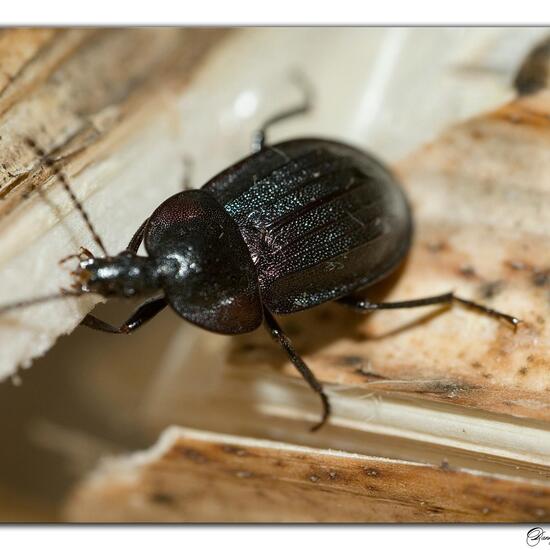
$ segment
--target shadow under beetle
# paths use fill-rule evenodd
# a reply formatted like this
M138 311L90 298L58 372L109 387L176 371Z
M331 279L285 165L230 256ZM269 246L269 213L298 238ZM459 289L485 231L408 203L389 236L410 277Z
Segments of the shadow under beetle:
M266 131L272 124L309 111L309 92L305 89L303 103L268 120L253 138L253 153L214 177L199 190L185 190L167 199L142 223L125 250L114 256L109 255L85 212L56 163L30 138L26 142L56 174L80 212L103 256L97 257L84 248L70 258L79 259L72 290L1 306L0 313L50 300L91 293L107 297L129 297L157 293L156 297L146 301L120 326L113 326L88 313L81 323L99 331L128 334L134 331L169 305L179 316L204 329L220 334L239 334L253 331L263 323L311 388L321 397L323 409L322 418L311 430L319 429L330 416L330 403L322 385L296 351L274 317L310 308L328 301L334 301L362 312L384 309L408 308L456 302L517 325L519 319L449 293L415 300L387 303L371 303L353 293L384 279L399 265L410 249L413 230L411 211L405 195L389 170L371 155L343 143L321 139L296 139L271 146L266 144ZM143 241L148 256L140 256L136 253Z

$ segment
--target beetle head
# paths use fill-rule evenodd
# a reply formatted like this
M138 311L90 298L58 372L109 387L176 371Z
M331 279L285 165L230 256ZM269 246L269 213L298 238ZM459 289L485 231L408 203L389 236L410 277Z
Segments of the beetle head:
M74 280L73 289L86 293L94 293L109 297L113 296L126 297L132 297L149 292L158 288L158 271L154 263L147 257L138 256L128 251L124 251L117 255L98 258L88 255L84 257L80 256L78 267L73 272Z

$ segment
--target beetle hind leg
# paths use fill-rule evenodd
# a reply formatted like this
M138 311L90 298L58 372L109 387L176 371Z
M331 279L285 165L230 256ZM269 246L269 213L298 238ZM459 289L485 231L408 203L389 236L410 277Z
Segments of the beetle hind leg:
M439 304L444 305L451 305L454 303L473 309L485 314L502 320L512 325L515 329L522 322L517 317L507 314L472 301L461 298L451 292L443 294L414 300L396 302L376 303L352 295L341 298L337 302L361 312L374 311L384 309L399 309L420 307Z
M319 396L322 403L323 411L321 420L311 428L311 431L316 431L322 427L327 421L331 412L330 400L324 391L323 386L303 360L294 349L289 339L283 331L280 326L270 312L264 308L264 318L266 326L271 335L281 346L285 351L293 364L308 384Z
M274 125L278 123L309 112L313 104L313 95L311 86L309 82L302 73L294 73L290 76L292 81L300 90L303 97L301 102L294 106L276 113L266 120L263 124L252 136L251 147L253 153L259 152L266 147L266 135L268 130Z

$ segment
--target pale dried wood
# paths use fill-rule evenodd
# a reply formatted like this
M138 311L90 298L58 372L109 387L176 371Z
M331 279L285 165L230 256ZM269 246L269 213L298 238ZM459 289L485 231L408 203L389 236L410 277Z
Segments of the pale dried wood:
M371 389L390 390L395 381L411 381L410 385L393 386L398 391L490 411L545 420L550 420L550 333L547 321L549 313L548 293L550 262L548 242L550 227L545 205L550 203L546 174L550 168L550 92L543 93L515 101L495 111L453 128L397 166L415 211L417 231L414 247L404 267L390 286L386 285L373 294L386 300L405 299L453 290L462 295L516 315L523 320L516 333L507 325L456 306L449 311L420 311L378 312L355 324L353 336L338 335L333 344L308 354L312 364L319 364L324 380L359 386L372 380ZM364 373L350 367L352 357L370 366ZM352 320L345 314L337 325L348 327Z
M64 164L73 184L112 251L121 250L134 229L159 201L179 188L185 155L193 159L195 185L244 154L251 130L284 101L295 101L296 92L288 82L288 73L296 67L304 70L316 88L316 115L276 129L272 137L291 136L301 131L366 143L385 156L394 158L431 135L448 121L474 112L510 94L506 73L542 29L249 29L233 33L232 43L217 48L222 30L168 29L11 29L0 34L0 65L2 72L0 103L0 131L3 139L0 162L0 303L52 291L70 283L66 273L54 271L56 260L91 242L67 198L22 141L29 135ZM59 335L71 331L93 303L87 299L78 304L53 304L11 315L8 323L2 319L0 377L5 377L47 350ZM423 65L423 87L411 84L411 74L398 70L401 65ZM428 106L421 108L426 87L434 91Z
M301 444L300 451L275 442L266 455L302 456L320 469L304 492L291 490L273 474L260 469L267 456L251 469L268 489L263 497L250 497L241 475L213 478L221 491L210 498L199 491L209 474L166 456L157 465L158 453L105 470L80 488L67 510L71 519L177 520L302 520L303 502L324 500L326 493L317 480L333 465L332 454L306 447L337 448L363 456L338 455L344 464L383 466L401 482L374 498L367 490L356 501L376 504L361 517L345 507L354 498L341 483L335 489L345 515L326 502L318 519L340 518L344 521L447 520L481 521L489 514L495 522L547 518L548 436L544 377L531 370L521 373L530 345L544 362L548 351L534 333L544 334L530 306L541 307L534 280L545 284L543 238L536 225L521 221L518 236L506 216L519 195L522 214L536 209L516 179L533 178L537 187L547 160L533 124L511 125L506 116L488 115L454 129L398 166L419 215L418 241L402 273L379 293L392 300L456 286L463 293L490 300L529 321L516 335L477 314L456 309L407 326L422 312L381 312L366 319L330 306L288 320L285 325L308 361L328 385L335 407L334 424L316 435L306 429L318 416L318 401L296 376L283 355L260 333L231 342L189 329L173 330L177 322L160 324L157 335L139 337L109 356L118 344L95 339L75 340L75 355L61 359L78 364L85 404L120 430L143 431L153 439L168 422ZM32 127L49 151L64 139L69 171L113 251L119 248L153 205L180 185L182 152L190 153L197 169L195 185L245 152L250 130L294 90L280 82L293 64L310 67L320 106L313 117L274 130L274 138L321 132L369 146L393 160L458 118L498 104L512 95L507 71L513 63L509 43L525 50L535 30L385 30L268 29L244 31L198 62L201 74L166 98L168 74L155 75L134 102L121 100L131 114L118 126L119 109L102 108L72 143L55 119L51 134ZM50 233L40 242L41 231L57 223L56 215L41 213L35 197L28 217L15 221L26 207L21 198L29 188L48 179L32 158L20 160L9 171L8 223L0 251L21 251L25 222L32 219L32 239L40 240L19 263L6 256L9 272L2 302L16 290L27 297L51 271L53 261L87 241L79 220L68 216L70 232ZM91 304L83 304L75 311L47 309L21 318L25 334L22 359L48 348L59 333L71 330ZM186 432L178 435L195 452L204 453L222 470L240 465L211 455L221 436ZM522 270L502 266L509 241L520 247L533 237L538 245L522 260L537 259ZM164 466L174 473L169 482L180 490L171 506L169 493L157 493L157 505L148 505L150 485L165 477ZM78 52L84 31L69 31L48 63L64 67L61 51ZM453 488L468 490L458 507L442 493L450 476L459 480ZM398 69L429 58L421 82ZM243 505L234 516L222 517L220 509L233 501ZM264 498L272 501L268 516L259 516L255 509ZM513 359L500 381L499 365L507 361L498 351L510 352ZM242 113L252 96L262 100L251 116ZM50 190L63 214L71 210L66 199ZM103 39L122 40L120 32L92 31ZM81 74L82 63L64 75L64 83ZM17 342L9 330L2 345L15 350ZM35 48L55 37L46 35L28 41ZM257 441L240 440L245 450L265 446ZM111 138L94 146L97 128ZM36 73L37 94L49 79ZM417 509L423 497L434 506L427 512ZM30 354L25 347L38 334L41 340ZM119 47L100 49L105 62ZM512 103L513 120L527 103ZM21 78L20 97L33 87ZM508 170L523 151L526 162ZM508 208L503 217L493 211L495 204ZM185 132L178 131L183 112L188 123ZM180 376L174 368L185 362L189 369ZM448 206L449 218L440 219L441 206ZM57 321L49 333L44 327L53 317ZM478 140L475 135L478 125L487 135ZM188 507L180 502L181 493L192 502ZM534 150L537 166L527 166ZM424 483L426 493L417 488L416 479ZM21 282L21 272L35 279ZM304 472L292 472L297 483ZM22 157L30 152L13 148ZM33 179L24 176L31 166Z
M67 172L76 193L85 204L110 250L121 250L153 206L180 186L183 165L178 140L179 125L178 104L187 82L202 60L227 32L223 30L193 29L50 29L20 30L3 30L0 36L0 147L0 264L2 268L0 303L54 292L69 284L69 275L58 267L57 261L91 242L90 236L60 185L24 140L30 137ZM48 349L59 335L71 331L94 301L83 301L79 303L57 303L14 313L1 319L0 344L0 378L13 373L18 364L25 364Z
M68 514L71 521L131 522L457 522L545 522L550 518L550 483L540 484L517 478L482 474L474 471L450 469L446 464L436 466L281 444L266 441L172 428L154 449L129 458L106 462L72 497Z
M514 472L544 480L550 473L550 450L548 446L550 337L547 326L549 253L547 243L550 230L543 205L549 201L545 180L550 158L548 151L550 95L546 92L519 100L453 128L397 166L411 199L417 216L417 237L409 259L393 280L374 290L373 296L393 301L453 290L519 316L524 322L515 333L507 325L463 308L390 311L361 316L331 305L282 320L297 348L328 387L335 411L331 427L313 437L302 430L318 415L318 401L301 382L291 383L274 370L282 368L293 381L298 376L281 351L261 332L222 343L208 355L197 351L206 344L201 334L192 353L175 344L166 365L170 375L154 389L157 396L153 426L182 421L209 430L212 426L235 433L283 438L322 447L338 442L339 448L400 458L432 461L445 456L454 464L510 474ZM191 365L180 377L173 376L174 366L185 353ZM225 350L229 358L227 367L220 366L218 356ZM189 390L185 381L195 376L198 383ZM207 382L216 376L217 384Z

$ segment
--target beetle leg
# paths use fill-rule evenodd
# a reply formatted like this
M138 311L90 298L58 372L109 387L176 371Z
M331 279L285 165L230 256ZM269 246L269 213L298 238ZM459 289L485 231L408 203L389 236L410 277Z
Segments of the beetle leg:
M274 340L278 342L288 355L293 364L308 384L321 398L323 410L321 421L312 427L310 431L315 431L321 428L325 424L329 417L331 412L331 407L328 397L324 391L323 386L303 360L294 349L290 340L283 331L280 326L270 312L264 307L264 318L266 326Z
M373 311L383 309L391 309L412 308L440 304L449 304L456 303L479 311L490 316L504 320L516 328L521 321L515 317L472 301L461 298L451 292L445 294L413 300L396 302L380 303L374 303L353 295L347 296L336 301L358 311Z
M126 250L134 253L135 254L138 250L143 240L144 235L146 226L149 219L148 217L141 225L132 238L126 248Z
M184 174L181 182L182 190L184 191L193 190L192 181L193 162L191 158L187 156L183 156L183 160Z
M302 73L296 73L290 76L293 82L300 90L303 96L302 100L298 105L276 113L266 120L263 124L252 136L251 148L253 153L261 151L265 146L266 138L266 134L270 127L280 122L308 112L311 110L313 102L312 97L312 92L310 84Z
M85 316L81 323L83 325L93 329L105 332L117 334L128 334L136 330L159 313L167 304L166 299L163 297L149 300L140 305L136 311L131 316L128 320L118 327L110 324L90 314Z

